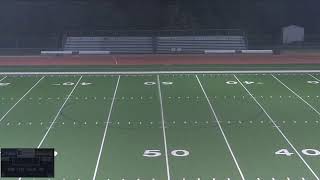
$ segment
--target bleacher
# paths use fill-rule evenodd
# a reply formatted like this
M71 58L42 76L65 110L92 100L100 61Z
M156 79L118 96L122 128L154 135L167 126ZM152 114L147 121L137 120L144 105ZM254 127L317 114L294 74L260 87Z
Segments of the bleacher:
M113 54L149 54L153 53L162 54L174 54L185 53L189 54L196 53L203 53L207 50L247 50L246 36L242 34L238 35L229 34L217 35L182 35L170 34L166 35L159 33L155 33L155 34L143 36L132 36L128 35L124 36L107 36L70 36L65 38L63 50L68 51L108 51Z
M64 50L71 51L109 51L116 54L148 54L153 52L152 37L131 37L128 36L124 37L67 37L67 38L64 45Z
M240 50L247 49L245 39L245 37L241 36L179 36L175 37L158 37L157 44L157 53L166 53L164 54L171 53L202 53L206 50Z

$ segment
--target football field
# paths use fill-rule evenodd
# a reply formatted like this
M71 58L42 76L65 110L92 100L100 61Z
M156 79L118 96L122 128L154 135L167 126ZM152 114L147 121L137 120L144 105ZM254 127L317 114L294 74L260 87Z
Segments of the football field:
M0 75L0 148L55 148L55 180L319 180L320 174L320 74L315 72L253 73L248 71L241 73L193 73L183 72L179 73L97 74L20 74ZM10 178L0 178L6 180Z

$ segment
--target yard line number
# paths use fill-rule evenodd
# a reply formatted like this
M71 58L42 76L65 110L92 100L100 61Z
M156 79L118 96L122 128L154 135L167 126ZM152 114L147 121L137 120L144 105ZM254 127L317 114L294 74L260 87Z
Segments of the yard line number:
M301 151L304 155L309 156L320 156L320 151L316 149L304 149ZM275 152L276 155L291 156L295 154L291 152L287 149L281 149Z
M149 81L151 82L144 82L144 85L151 86L158 84L155 82ZM172 82L161 82L162 85L171 85L174 83Z
M161 156L162 154L160 150L145 150L143 154L144 157L147 157L152 158ZM173 156L178 157L184 157L189 156L190 152L189 154L189 151L185 150L173 150L169 153Z
M72 86L76 84L73 82L63 82L65 83L60 83L54 84L52 85L59 86ZM82 82L78 85L85 86L92 85L92 83L86 82Z
M10 85L11 83L0 82L0 87L2 87Z
M247 81L243 81L243 83L248 85L253 84L264 84L261 82ZM230 85L234 85L238 84L238 81L226 81L226 84Z
M320 82L318 81L307 81L308 84L319 84Z

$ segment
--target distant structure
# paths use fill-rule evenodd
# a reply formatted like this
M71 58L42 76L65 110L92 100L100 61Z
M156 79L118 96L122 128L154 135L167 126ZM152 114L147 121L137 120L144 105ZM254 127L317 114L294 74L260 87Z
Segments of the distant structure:
M304 28L299 26L293 25L289 25L291 26L283 27L282 30L283 44L288 44L296 42L303 42L304 40Z

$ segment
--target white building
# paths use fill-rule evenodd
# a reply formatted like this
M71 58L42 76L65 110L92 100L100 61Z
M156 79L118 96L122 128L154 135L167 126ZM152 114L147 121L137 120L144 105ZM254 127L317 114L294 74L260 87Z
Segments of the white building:
M291 26L283 27L282 30L283 44L289 44L295 42L303 42L304 40L304 28L299 26L293 25L289 25Z

